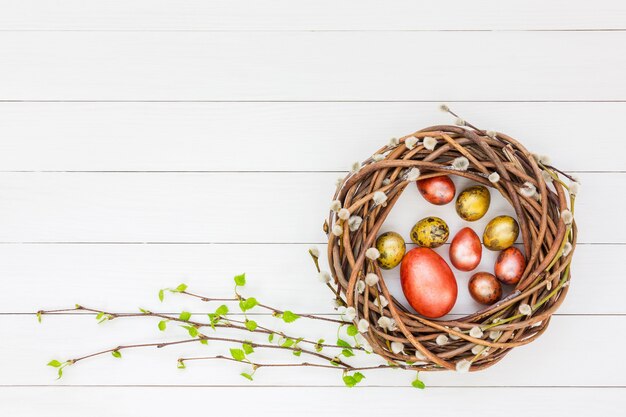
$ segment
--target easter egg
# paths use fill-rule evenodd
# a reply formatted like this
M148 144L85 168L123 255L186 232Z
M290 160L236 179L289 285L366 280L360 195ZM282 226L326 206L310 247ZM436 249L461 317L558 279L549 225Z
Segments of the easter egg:
M467 188L461 192L457 198L455 207L458 214L462 219L469 221L475 221L483 217L489 209L490 203L490 193L488 189L481 185L475 185Z
M526 259L520 250L515 247L509 247L500 253L496 261L494 269L495 275L501 282L511 285L517 284L520 280L526 267Z
M519 234L519 226L516 220L509 216L498 216L491 220L487 225L484 231L483 238L483 243L488 249L496 251L505 249L513 245Z
M397 232L386 232L379 236L376 241L376 249L380 252L380 256L377 261L381 268L386 269L391 269L397 266L401 262L406 250L406 246L402 237Z
M427 217L417 222L413 227L410 233L411 240L418 245L423 247L434 248L443 245L447 240L449 236L449 228L445 221L437 217Z
M418 190L425 199L429 202L436 205L443 205L449 203L454 198L456 190L454 183L448 176L438 176L419 180L416 182Z
M495 302L499 301L502 295L502 286L495 276L487 272L479 272L474 274L473 274L468 283L468 289L471 296L475 301L481 304L488 305L494 304Z
M444 259L431 249L427 248L415 248L407 252L401 264L400 274L402 290L408 302L418 314L431 318L438 318L450 312L456 302L458 290L456 280L452 271Z
M481 261L482 253L482 247L481 242L477 234L470 228L467 227L457 232L450 245L449 252L449 257L451 262L454 267L462 271L470 271L476 268Z

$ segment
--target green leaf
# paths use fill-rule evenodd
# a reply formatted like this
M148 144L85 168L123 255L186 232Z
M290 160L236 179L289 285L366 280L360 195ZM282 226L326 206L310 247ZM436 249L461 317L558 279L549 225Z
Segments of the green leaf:
M183 284L178 285L174 291L177 292L181 292L185 291L188 287L186 284L182 283Z
M196 337L198 334L198 329L193 326L179 326L187 330L190 336L192 337Z
M144 308L139 308L139 311L143 313L144 314L150 314L150 311L143 309Z
M159 289L158 297L161 302L163 302L164 298L164 291L162 288L160 291Z
M268 340L270 343L273 342L274 338L274 333L270 333L268 337Z
M336 366L340 366L339 358L338 357L334 357L336 358L333 358L330 362L331 365Z
M295 350L294 352L293 350L293 355L298 357L301 356L302 352L301 350Z
M354 377L349 375L344 375L343 378L344 384L348 387L353 387L358 383Z
M180 313L179 318L180 320L185 321L189 321L189 320L191 317L191 313L187 312L188 311L184 311Z
M355 354L349 349L343 349L342 352L342 356L343 354L346 358L349 357L355 356Z
M240 301L239 305L240 305L241 310L245 312L253 308L258 304L257 300L253 297L251 297L245 300Z
M208 340L203 338L201 338L200 341L200 343L204 345L208 345Z
M40 324L42 321L42 315L41 311L40 311L36 313L37 320Z
M163 320L158 323L158 329L161 331L165 331L167 326L167 320Z
M104 314L104 312L99 312L96 316L95 318L97 319L95 320L99 320L103 318Z
M185 363L182 361L178 361L177 366L178 369L185 369L186 367Z
M240 375L247 379L251 381L253 381L253 379L252 375L251 375L247 373L241 373Z
M51 360L47 365L47 366L56 367L61 367L62 363L57 360Z
M347 342L341 339L338 339L336 344L341 347L352 349L352 346Z
M213 313L208 313L208 316L210 320L210 323L209 323L212 329L215 330L215 324L219 321L219 317L217 316Z
M243 349L246 355L248 355L254 352L253 346L247 343L243 343L242 346Z
M317 352L321 352L323 349L323 345L325 341L324 339L319 339L317 342L316 346L315 344L315 349Z
M412 381L411 385L416 388L421 389L425 389L425 385L421 380L417 379L413 380L415 381Z
M349 325L347 329L347 334L350 336L355 336L358 334L358 330L356 326L354 325Z
M258 326L256 322L257 321L250 320L246 320L245 325L246 328L251 331L254 331Z
M61 368L59 368L58 371L58 378L56 379L60 379L62 377L63 373L63 369Z
M237 286L245 286L246 282L246 278L245 273L244 274L238 275L234 277L234 280Z
M243 350L234 348L231 348L230 351L232 358L238 361L243 361L245 358L245 354Z
M228 314L229 310L227 306L225 305L220 305L215 311L215 315L219 316L223 316L227 314Z
M294 341L293 339L287 338L282 344L281 346L287 348L293 346L295 342Z
M288 310L283 312L282 317L283 321L287 323L291 323L297 320L300 316Z
M121 352L120 352L116 350L111 352L113 357L117 358L121 358L122 357Z
M353 374L353 376L358 384L361 380L365 378L365 377L362 373L358 372L357 372Z

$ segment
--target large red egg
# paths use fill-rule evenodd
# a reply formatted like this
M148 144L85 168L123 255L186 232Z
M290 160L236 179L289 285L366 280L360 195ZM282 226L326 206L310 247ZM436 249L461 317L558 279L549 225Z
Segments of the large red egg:
M452 309L456 301L458 292L456 280L452 271L444 259L431 249L419 247L413 249L406 253L402 261L400 273L402 289L407 300L417 313L429 318L437 318L445 315Z
M453 181L447 176L438 176L419 180L416 182L418 190L425 199L431 203L437 205L443 205L448 203L454 199L456 190Z
M470 271L476 268L480 263L482 255L482 247L481 242L477 234L470 227L465 227L456 234L451 243L449 250L449 254L450 260L454 267L462 271Z
M526 265L526 259L520 250L515 247L509 247L500 253L495 264L494 272L496 277L503 283L513 285L519 282L524 272Z

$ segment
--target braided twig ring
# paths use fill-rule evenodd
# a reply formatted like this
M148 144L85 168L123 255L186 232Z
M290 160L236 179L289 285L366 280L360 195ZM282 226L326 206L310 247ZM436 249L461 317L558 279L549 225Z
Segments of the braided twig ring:
M374 351L389 361L407 369L434 371L447 369L463 371L484 369L496 363L513 348L532 342L545 331L552 315L564 300L570 277L570 265L576 242L577 230L572 214L578 183L567 186L561 178L573 178L529 153L520 143L505 134L480 130L464 122L464 127L443 125L429 127L402 138L380 149L340 183L334 196L334 203L324 227L328 237L328 255L330 270L338 289L337 297L357 311L355 322L365 318L370 325L363 335ZM527 264L524 274L511 295L486 309L453 321L442 321L426 319L407 310L390 295L377 263L366 257L366 251L373 246L380 228L403 191L417 173L420 179L444 174L462 176L496 189L514 208L520 225ZM374 272L380 277L375 286L359 284L366 274ZM424 137L437 139L437 147L430 151L424 145ZM459 168L453 161L464 157L469 163L468 169ZM390 303L383 307L375 301L382 294ZM531 197L521 189L528 187L537 191ZM396 354L398 343L403 344L404 350ZM394 341L396 349L390 347Z

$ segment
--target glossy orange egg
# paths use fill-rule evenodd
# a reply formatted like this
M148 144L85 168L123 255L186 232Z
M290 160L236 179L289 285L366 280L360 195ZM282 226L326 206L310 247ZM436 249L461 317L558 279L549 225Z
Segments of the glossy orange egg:
M509 247L500 253L495 264L494 272L496 277L503 283L511 285L517 284L520 280L526 267L526 259L520 250L515 247Z
M402 290L407 300L417 313L429 318L436 318L446 315L453 307L457 298L458 289L454 274L444 259L431 249L419 247L413 249L406 253L402 262L400 273Z
M453 200L456 192L455 186L452 180L447 176L439 176L435 177L423 179L416 182L419 191L424 198L429 202L436 205L443 205L448 203Z
M478 272L471 277L468 283L468 289L471 296L474 300L481 304L488 305L494 304L495 302L499 301L502 295L502 286L495 276L487 272Z
M470 227L465 227L456 234L451 243L449 250L450 261L454 267L462 271L470 271L476 268L481 261L482 253L482 247L481 242L477 234Z

